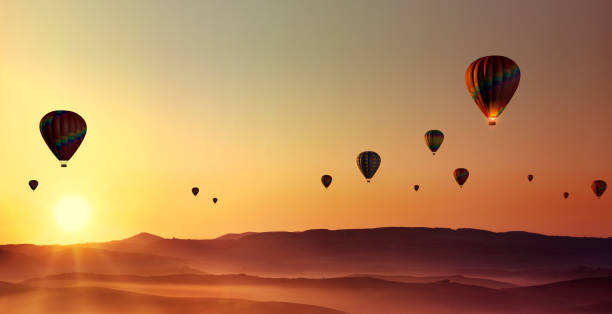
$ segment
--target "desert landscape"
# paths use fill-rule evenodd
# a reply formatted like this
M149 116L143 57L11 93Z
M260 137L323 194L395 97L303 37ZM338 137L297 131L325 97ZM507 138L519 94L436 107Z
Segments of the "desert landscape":
M524 232L497 233L476 229L408 228L390 228L256 233L234 234L208 240L166 239L147 233L116 241L57 246L15 245L0 245L0 264L2 285L0 301L2 308L14 308L16 313L179 313L352 313L356 314L401 313L604 313L612 301L612 239L549 236Z
M606 184L612 181L612 148L606 134L612 134L612 0L379 0L0 0L0 314L612 314L612 198Z

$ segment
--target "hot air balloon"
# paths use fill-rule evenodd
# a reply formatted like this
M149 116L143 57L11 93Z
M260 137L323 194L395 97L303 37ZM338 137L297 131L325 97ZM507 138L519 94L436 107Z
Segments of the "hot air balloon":
M564 192L563 195L564 199L567 199L569 197L569 193L568 192Z
M419 190L420 186L418 185L414 185L414 190L417 191Z
M38 185L38 181L36 180L30 180L28 184L29 184L30 187L33 191L36 190L36 189Z
M215 196L214 198L212 198L213 203L215 203L216 204L218 200Z
M332 181L332 177L331 176L326 174L321 177L321 181L325 188L327 189L330 185Z
M361 153L357 156L357 164L360 170L368 182L369 182L376 172L380 166L381 160L380 156L376 152L370 151L366 151Z
M480 109L488 120L491 126L495 125L498 117L502 113L514 94L519 85L520 77L520 70L517 64L512 60L503 56L487 56L478 59L469 66L466 71L465 76L467 87L469 92Z
M462 187L464 183L465 183L469 176L469 172L467 169L463 168L458 168L454 170L454 178L461 188Z
M605 191L607 187L607 183L605 181L601 180L596 180L592 182L591 188L597 197L599 199Z
M441 131L437 130L430 130L425 133L425 142L434 155L435 155L436 151L440 148L444 139L444 135Z
M197 195L199 192L199 188L197 187L193 187L192 189L192 193L194 196L198 196Z
M531 174L530 173L527 177L527 178L530 183L533 179L535 177Z
M52 152L60 162L62 167L66 167L68 161L75 153L81 144L85 136L87 129L86 123L83 118L74 112L62 110L48 112L40 121L40 131L43 138Z

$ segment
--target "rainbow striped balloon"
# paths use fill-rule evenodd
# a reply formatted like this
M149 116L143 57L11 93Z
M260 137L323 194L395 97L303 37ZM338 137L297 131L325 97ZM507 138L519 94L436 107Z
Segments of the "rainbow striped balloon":
M62 167L66 167L68 161L75 153L81 144L85 136L87 130L87 126L83 118L75 112L62 110L46 113L41 120L39 125L41 134L48 147L60 162Z
M502 113L514 94L519 85L520 77L520 70L517 64L509 58L502 56L487 56L478 59L469 65L465 74L465 78L468 90L478 107L489 120L489 125L495 125L498 117Z
M441 146L444 139L444 134L439 130L430 130L425 133L425 142L434 155L440 147Z
M467 169L463 168L459 168L455 169L453 174L456 181L459 185L461 187L464 185L467 180L469 176L469 172Z

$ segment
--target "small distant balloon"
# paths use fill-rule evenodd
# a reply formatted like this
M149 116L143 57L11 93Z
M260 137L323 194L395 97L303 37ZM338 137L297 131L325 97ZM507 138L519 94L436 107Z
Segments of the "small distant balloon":
M62 167L66 167L68 160L72 157L79 147L84 139L87 130L87 126L85 120L75 112L62 110L48 112L41 120L39 126L41 134L48 147L59 161Z
M605 191L607 187L607 183L605 181L601 180L596 180L592 182L591 187L591 188L595 194L598 199L602 196Z
M520 79L520 70L518 66L514 61L507 57L494 55L480 58L471 63L467 69L465 74L465 78L468 90L476 104L488 120L488 124L492 126L496 124L496 121L508 104L518 87Z
M381 160L380 156L376 152L370 151L366 151L359 154L357 158L357 164L360 170L368 182L369 182L376 172L380 166Z
M419 190L420 186L418 185L414 185L414 190L417 191Z
M331 176L326 174L321 177L321 181L323 185L326 189L329 187L332 182L332 178Z
M535 177L531 174L530 173L527 177L527 178L530 183L533 179Z
M218 200L215 196L214 198L212 198L213 203L215 203L216 204Z
M38 185L38 181L36 180L30 180L28 184L32 191L36 190L36 189Z
M194 196L198 196L197 195L199 192L199 188L197 187L193 187L192 189L192 193Z
M444 139L444 134L439 130L430 130L425 133L425 142L428 147L432 152L433 156L435 154L442 144L442 143Z
M455 169L453 174L456 181L459 185L461 187L464 185L467 180L469 176L469 172L467 169L463 168L459 168Z
M563 195L564 199L567 199L569 197L569 193L568 192L564 192Z

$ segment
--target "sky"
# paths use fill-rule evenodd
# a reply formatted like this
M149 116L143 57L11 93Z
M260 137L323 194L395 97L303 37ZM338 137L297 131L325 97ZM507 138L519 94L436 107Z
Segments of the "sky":
M180 1L13 1L0 1L0 108L3 112L2 127L0 198L0 243L69 243L118 239L145 231L166 237L211 238L230 232L356 228L389 226L464 227L499 231L522 230L549 234L612 237L612 195L596 199L589 187L594 179L612 180L611 118L612 28L611 1L362 1L358 0ZM520 86L495 127L491 128L467 92L464 75L466 67L477 58L493 54L511 57L521 68ZM83 144L64 169L44 143L37 126L44 113L60 109L78 112L89 127ZM57 219L58 209L68 199L77 199L87 207L88 221L77 230L70 230ZM356 155L370 149L381 155L382 165L369 185L356 167ZM429 129L441 129L447 136L436 157L426 148L423 135ZM455 183L451 172L460 166L470 170L470 177L462 190ZM322 174L333 175L333 184L326 191L319 180ZM41 183L34 193L27 185L31 178ZM197 198L190 193L193 185L201 189ZM530 172L536 178L530 183L525 179Z

